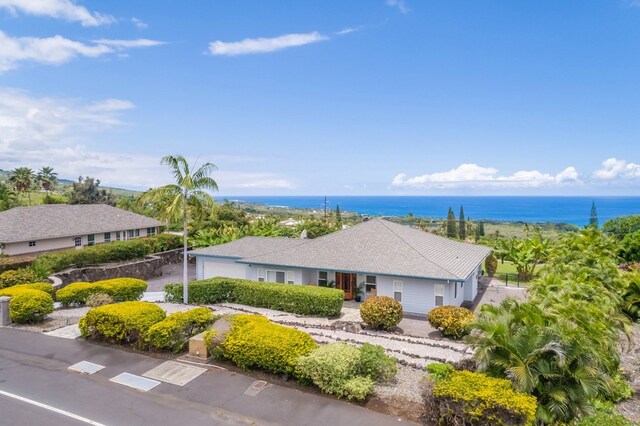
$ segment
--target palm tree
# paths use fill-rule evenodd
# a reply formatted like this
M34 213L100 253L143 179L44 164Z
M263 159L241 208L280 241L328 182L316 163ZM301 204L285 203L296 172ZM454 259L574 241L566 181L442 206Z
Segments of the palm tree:
M14 188L18 193L28 193L29 205L31 205L30 191L32 187L34 179L34 174L33 170L27 167L18 167L10 172L9 176L8 181Z
M50 192L53 190L57 182L57 174L52 167L42 167L38 172L37 176L37 180L42 189L46 190L46 198L48 201Z
M202 219L209 207L213 205L214 201L210 194L204 191L209 190L215 191L219 188L214 179L208 175L217 168L214 164L207 162L193 172L187 160L181 155L169 155L162 158L161 163L170 168L175 179L175 183L152 189L143 194L137 201L142 204L149 202L163 202L158 218L170 222L177 222L182 220L183 228L183 303L188 304L188 271L187 267L188 233L188 219Z

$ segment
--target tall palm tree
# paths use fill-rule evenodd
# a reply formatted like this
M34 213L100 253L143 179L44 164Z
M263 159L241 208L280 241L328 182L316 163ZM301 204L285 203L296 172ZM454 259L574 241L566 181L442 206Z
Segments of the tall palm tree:
M33 185L35 175L34 174L33 170L27 167L18 167L10 172L9 176L8 181L14 188L17 192L22 194L27 193L29 201L29 205L31 205L30 191Z
M183 303L188 303L188 271L187 267L188 231L188 219L201 219L215 201L206 190L217 191L218 186L214 179L209 176L216 168L214 164L207 162L192 172L189 163L182 155L169 155L162 158L161 163L170 168L175 179L175 183L152 189L148 191L139 198L138 202L142 204L149 202L162 202L162 207L158 218L170 222L177 222L182 220L183 228Z
M41 168L38 172L36 177L38 182L42 189L46 191L47 200L49 199L50 191L53 190L57 182L57 174L52 167L45 166Z

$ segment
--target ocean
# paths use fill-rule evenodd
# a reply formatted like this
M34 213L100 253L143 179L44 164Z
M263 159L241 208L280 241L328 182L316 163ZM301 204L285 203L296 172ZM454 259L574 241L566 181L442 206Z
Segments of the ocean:
M327 208L334 210L338 205L342 211L348 211L375 216L404 216L412 212L417 217L445 218L450 206L458 217L460 205L464 206L465 217L477 220L483 219L489 220L532 223L542 222L568 223L581 226L588 224L592 201L595 201L600 224L610 219L621 216L640 213L640 197L622 196L570 197L566 196L327 196ZM223 199L251 202L272 206L323 210L324 196L227 196Z

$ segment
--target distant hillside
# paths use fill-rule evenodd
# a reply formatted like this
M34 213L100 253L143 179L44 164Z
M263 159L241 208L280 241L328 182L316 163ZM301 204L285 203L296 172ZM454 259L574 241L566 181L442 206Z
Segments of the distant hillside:
M117 197L135 197L139 195L141 191L136 191L120 188L105 186L101 185L100 187L110 191ZM73 184L77 180L72 180L63 178L59 178L56 188L56 193L64 193L66 190L71 188ZM0 182L5 182L8 178L10 172L6 170L0 169ZM98 179L100 177L92 176Z

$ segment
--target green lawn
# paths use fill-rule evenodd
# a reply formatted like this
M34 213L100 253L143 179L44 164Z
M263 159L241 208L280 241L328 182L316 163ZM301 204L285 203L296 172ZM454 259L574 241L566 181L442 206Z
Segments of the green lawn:
M515 285L517 278L517 271L515 266L511 261L506 261L503 263L500 261L498 261L498 266L496 271L496 275L499 275L498 279L504 280L504 276L500 274L509 274L509 285ZM535 272L539 272L543 265L539 265L535 268ZM526 286L530 283L522 282L519 284L522 286Z

